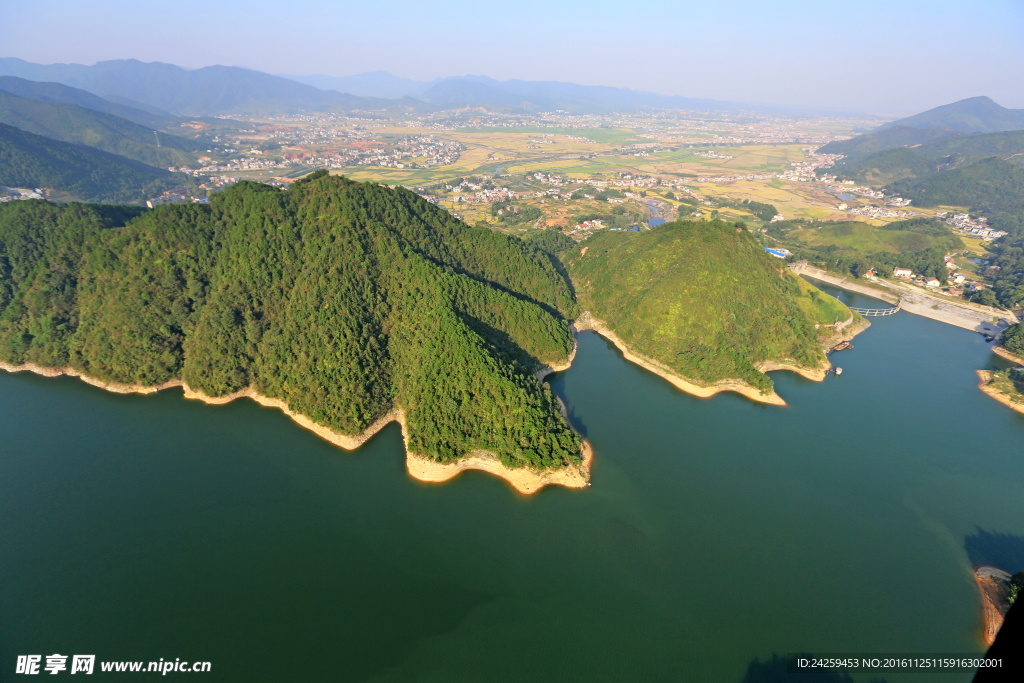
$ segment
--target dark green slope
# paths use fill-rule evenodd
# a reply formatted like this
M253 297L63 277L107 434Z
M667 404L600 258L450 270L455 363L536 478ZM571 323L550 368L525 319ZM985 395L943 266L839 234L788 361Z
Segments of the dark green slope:
M930 207L943 205L967 207L975 211L993 215L1003 214L1024 217L1024 169L998 158L990 158L965 167L943 171L920 178L897 181L886 187L888 191L913 200L916 205Z
M960 165L968 161L976 161L990 157L997 157L1019 165L1024 165L1024 130L1018 130L994 133L980 133L968 135L947 137L924 144L914 150L918 154L933 160L952 158L961 160Z
M173 174L121 156L75 144L66 143L30 133L0 122L0 184L12 187L46 188L80 200L108 203L139 203L166 190L190 184L192 179L182 174Z
M53 82L39 82L13 76L0 76L0 90L28 99L43 102L74 104L93 110L113 115L150 128L159 128L176 123L175 117L158 114L134 107L111 101L84 90Z
M92 110L75 104L44 102L23 98L0 90L0 122L29 132L65 142L80 144L123 156L156 167L178 166L194 163L196 159L194 152L199 149L199 142L156 131L128 120L106 113Z
M814 324L845 320L851 313L843 306L792 275L781 261L769 256L750 234L724 222L672 222L641 233L599 233L565 256L582 307L608 323L612 330L639 353L656 359L689 379L705 383L738 378L766 393L772 390L772 381L755 368L760 362L790 360L806 367L816 366L825 359Z
M931 160L906 147L899 147L874 153L866 156L840 160L831 167L822 171L831 173L844 180L853 180L859 183L873 185L881 185L905 178L912 178L936 172L941 168L940 163Z
M0 357L10 362L31 361L50 366L69 365L106 380L151 385L181 376L191 386L215 397L249 386L342 433L356 434L397 405L406 412L411 450L445 461L479 448L494 452L508 465L552 468L578 461L581 444L560 415L555 397L530 374L540 364L564 360L574 344L565 319L549 305L570 313L574 303L568 284L545 255L514 237L467 226L408 191L317 175L287 191L245 182L215 196L209 205L165 206L145 213L122 228L106 229L99 219L77 233L39 227L70 222L80 213L98 208L26 202L0 207L0 271L9 301L0 316ZM26 254L23 243L43 245Z
M880 128L890 128L896 126L905 126L921 128L941 127L965 133L980 132L995 132L1024 129L1024 110L1005 109L988 97L981 96L962 100L954 103L937 107L922 113L886 124Z
M958 137L962 134L945 128L936 127L928 128L920 128L909 126L895 126L846 140L830 142L819 149L820 153L835 154L842 154L849 158L861 157L888 149L898 147L916 146L939 139L950 137Z
M897 146L865 155L854 152L846 159L841 160L829 169L819 169L818 174L833 173L843 179L850 179L869 184L880 185L903 179L923 176L945 170L966 166L990 157L997 157L1019 166L1024 166L1024 131L1007 131L1005 132L950 135L912 146ZM862 145L857 149L866 149L869 145Z

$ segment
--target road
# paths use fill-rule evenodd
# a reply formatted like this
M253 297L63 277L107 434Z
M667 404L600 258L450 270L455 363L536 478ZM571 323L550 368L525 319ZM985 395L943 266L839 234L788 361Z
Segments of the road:
M902 298L902 310L990 336L996 336L1006 325L998 325L997 321L1005 320L1007 325L1016 322L1016 317L1011 311L992 308L933 294L920 288L900 282L878 281L888 291L883 291L856 281L852 278L841 277L823 270L806 265L791 269L797 273L842 288L895 304Z

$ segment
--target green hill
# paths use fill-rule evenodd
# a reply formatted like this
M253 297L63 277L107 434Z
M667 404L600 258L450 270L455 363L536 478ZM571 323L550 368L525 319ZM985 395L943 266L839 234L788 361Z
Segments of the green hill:
M947 206L967 207L976 212L985 214L996 219L1010 226L1019 225L1024 217L1024 169L998 158L990 158L968 166L939 172L924 177L897 181L886 187L888 192L913 200L915 205L924 207Z
M107 203L139 203L172 188L191 185L192 181L190 177L160 169L121 156L79 145L62 142L34 134L0 123L0 184L12 187L44 188L54 190L73 199Z
M940 169L940 164L924 157L913 150L903 146L874 153L866 156L840 160L828 169L821 169L823 173L831 173L844 180L853 180L858 183L879 186L901 179L916 177L933 173Z
M65 142L80 144L116 154L156 167L187 165L195 162L200 142L158 132L128 120L106 113L67 103L44 102L22 98L0 90L0 122L29 132Z
M600 233L583 242L565 257L582 307L608 323L609 327L637 352L660 361L683 376L704 384L737 377L766 393L772 390L772 381L754 367L763 361L788 359L806 367L818 366L825 358L814 324L849 318L848 309L792 275L781 261L768 255L749 233L724 222L671 222L641 233Z
M981 133L959 136L953 136L929 142L915 149L917 153L930 159L937 160L953 157L959 159L959 165L991 157L997 157L1019 165L1024 165L1024 130L1017 130L994 133Z
M958 137L962 134L945 128L936 127L928 128L921 128L899 125L855 137L848 140L831 142L818 149L821 153L845 155L849 158L866 156L880 151L897 147L917 146L935 140L950 137Z
M0 90L27 99L43 102L74 104L93 110L113 115L150 128L159 128L175 124L178 120L169 115L155 113L138 108L111 101L84 90L53 82L39 82L11 76L0 76Z
M883 129L899 126L923 128L941 127L965 133L980 132L997 132L1024 129L1024 111L1004 108L987 97L982 96L962 100L951 104L940 106L919 114L901 119L884 125Z
M479 448L498 454L506 465L555 469L580 460L581 444L560 414L557 399L531 373L541 364L565 360L574 343L564 316L576 313L571 288L546 255L518 238L468 226L407 190L353 182L318 171L286 191L246 181L214 196L209 205L168 205L142 214L123 227L111 228L104 207L23 202L0 205L0 358L13 363L31 361L47 366L71 366L103 380L152 385L177 377L209 395L218 396L249 386L319 423L346 434L357 434L398 405L406 412L410 450L447 462Z
M899 127L824 146L821 151L847 154L848 158L839 161L831 168L818 170L818 174L833 173L842 178L875 185L886 184L897 180L922 176L944 170L965 166L990 157L997 157L1024 167L1024 131L946 135L920 143L912 143L923 138L902 133L919 129ZM883 144L890 145L877 151L865 152ZM923 135L929 130L919 130Z

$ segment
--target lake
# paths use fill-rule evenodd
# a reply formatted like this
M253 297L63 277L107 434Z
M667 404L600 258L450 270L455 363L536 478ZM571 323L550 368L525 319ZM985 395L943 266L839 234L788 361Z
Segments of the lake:
M525 498L493 476L471 471L442 486L419 483L406 475L400 430L393 424L352 454L328 445L275 411L244 400L216 407L184 400L178 388L149 396L112 395L76 380L0 373L0 661L8 674L17 654L92 653L100 660L201 660L213 663L203 681L714 681L744 683L775 680L776 657L795 652L843 653L979 652L980 605L971 566L991 562L1013 572L1024 569L1024 418L979 392L974 370L1002 364L979 335L904 312L879 319L834 360L845 372L818 384L782 371L772 375L786 408L755 404L734 394L695 399L624 359L614 347L592 332L581 333L574 366L550 381L596 452L591 488L584 490L549 488ZM874 300L829 290L851 304L877 308ZM928 680L970 681L969 673L928 676ZM907 673L887 681L923 681Z

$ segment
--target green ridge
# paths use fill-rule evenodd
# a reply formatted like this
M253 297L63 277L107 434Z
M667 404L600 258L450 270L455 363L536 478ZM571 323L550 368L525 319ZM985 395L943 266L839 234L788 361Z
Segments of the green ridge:
M264 395L285 400L293 410L344 434L357 434L397 405L406 411L411 449L445 462L480 448L496 453L510 467L557 468L579 460L581 443L561 416L555 396L531 374L541 365L565 360L574 345L565 317L576 311L571 289L548 255L517 238L465 225L406 190L353 182L317 172L286 191L245 181L215 196L209 205L166 206L140 214L121 228L116 218L132 216L131 210L33 201L0 205L0 304L0 359L72 367L103 380L152 385L180 376L191 386L215 397L252 385Z

